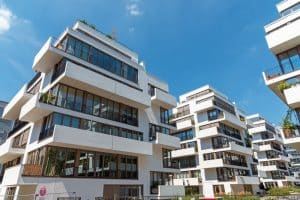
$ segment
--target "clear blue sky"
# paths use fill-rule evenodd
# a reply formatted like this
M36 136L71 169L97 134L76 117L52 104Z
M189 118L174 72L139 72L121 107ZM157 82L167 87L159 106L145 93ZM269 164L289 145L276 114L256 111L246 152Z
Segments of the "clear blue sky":
M22 85L33 76L32 65L33 58L49 36L58 36L66 27L71 25L78 19L85 19L90 23L95 24L98 29L107 33L116 32L118 40L137 52L141 60L145 62L147 70L169 83L171 92L176 96L206 84L210 84L228 96L249 114L259 112L271 121L279 124L287 108L283 104L264 84L261 72L265 69L270 68L277 64L275 58L269 51L265 42L263 26L269 23L278 17L275 5L279 0L166 0L162 1L138 0L91 0L87 1L79 0L56 0L46 1L34 0L30 1L10 0L0 0L0 99L9 101Z

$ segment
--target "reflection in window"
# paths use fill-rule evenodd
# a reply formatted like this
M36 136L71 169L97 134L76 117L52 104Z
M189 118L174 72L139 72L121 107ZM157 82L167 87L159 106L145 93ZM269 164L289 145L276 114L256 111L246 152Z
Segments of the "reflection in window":
M71 36L67 36L67 38L63 41L64 43L67 39L68 41L67 47L65 51L70 54L82 59L95 65L110 72L122 77L132 82L137 83L138 81L138 70L134 68L103 52L93 47L92 47L85 43Z
M133 107L122 104L87 92L68 86L62 84L58 84L49 90L49 94L55 97L54 100L50 102L46 101L42 98L40 99L45 103L50 103L50 104L88 114L124 123L135 126L138 126L138 109Z

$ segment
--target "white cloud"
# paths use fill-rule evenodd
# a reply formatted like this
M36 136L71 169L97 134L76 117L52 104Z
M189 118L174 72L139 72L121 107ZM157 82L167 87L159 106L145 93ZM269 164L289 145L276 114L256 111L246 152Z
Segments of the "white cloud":
M140 9L139 4L138 6L139 0L130 0L130 2L131 3L127 4L126 9L129 13L130 15L135 16L139 16L143 14L143 13Z
M6 7L4 3L0 1L0 34L7 32L11 27L12 21L14 17L14 16L11 10Z

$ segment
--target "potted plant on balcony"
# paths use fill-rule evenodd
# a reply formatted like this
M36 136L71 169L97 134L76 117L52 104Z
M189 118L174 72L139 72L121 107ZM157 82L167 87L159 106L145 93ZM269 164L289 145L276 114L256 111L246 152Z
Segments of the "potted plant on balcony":
M45 92L47 93L42 93L41 96L41 101L45 103L52 103L54 100L55 102L56 96L49 92Z
M287 138L292 137L293 134L295 129L296 129L296 126L291 119L291 115L289 110L286 116L283 120L282 125L282 129L285 137Z
M277 86L280 92L283 93L284 90L287 89L291 88L291 84L289 84L289 83L285 81L281 81L278 86Z

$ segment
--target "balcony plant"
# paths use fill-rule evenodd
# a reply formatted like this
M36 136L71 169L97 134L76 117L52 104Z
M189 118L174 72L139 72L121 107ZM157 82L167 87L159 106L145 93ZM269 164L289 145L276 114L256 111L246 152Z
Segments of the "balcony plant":
M295 129L296 129L296 126L291 119L291 114L289 110L287 113L287 114L283 120L282 125L282 129L285 137L287 138L292 137L293 134Z
M283 81L281 82L280 82L278 86L277 86L280 92L283 93L284 90L287 89L291 88L291 84L287 83L289 82Z
M45 103L52 103L54 100L55 102L56 96L51 93L47 92L46 93L42 93L41 96L41 101Z

